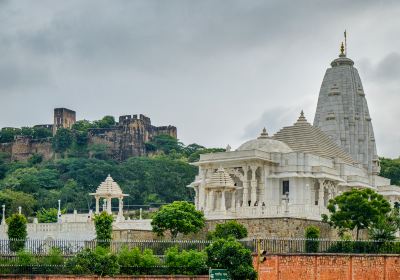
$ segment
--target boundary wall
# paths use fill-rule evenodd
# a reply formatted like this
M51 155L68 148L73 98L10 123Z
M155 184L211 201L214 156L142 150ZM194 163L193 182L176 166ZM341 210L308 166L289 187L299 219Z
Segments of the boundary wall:
M338 254L278 254L276 255L267 255L266 260L261 263L257 263L259 258L255 255L253 259L254 267L259 271L259 280L284 280L288 279L305 280L389 280L400 279L400 255L360 255Z

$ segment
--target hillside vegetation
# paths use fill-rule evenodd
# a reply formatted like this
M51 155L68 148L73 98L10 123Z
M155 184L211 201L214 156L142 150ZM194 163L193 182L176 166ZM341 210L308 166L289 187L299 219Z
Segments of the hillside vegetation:
M129 197L125 199L125 205L140 205L154 203L168 203L177 200L183 200L192 201L194 193L185 186L192 182L197 172L197 167L188 164L199 159L200 154L217 151L223 151L223 149L208 149L198 144L184 145L174 138L167 135L160 135L153 138L151 142L146 143L146 148L151 154L146 157L133 157L121 162L115 161L108 157L105 147L93 146L88 145L85 137L88 128L95 126L102 127L113 124L114 120L106 117L101 121L94 122L82 121L78 122L72 129L59 129L53 140L54 147L58 152L58 160L43 161L41 155L34 155L26 162L11 162L8 154L0 154L0 205L5 203L7 213L15 212L21 206L25 215L32 216L42 208L52 208L57 207L57 200L61 199L62 207L70 212L76 209L80 212L85 212L94 208L94 199L87 194L94 191L109 173Z

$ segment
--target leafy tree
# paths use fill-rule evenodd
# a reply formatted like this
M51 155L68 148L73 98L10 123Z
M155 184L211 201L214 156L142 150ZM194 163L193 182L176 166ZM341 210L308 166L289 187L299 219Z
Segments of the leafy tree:
M201 252L194 250L182 250L181 253L177 247L171 247L165 251L165 265L169 267L169 273L181 275L204 275L207 271L207 266L206 264L207 256L205 252Z
M28 163L32 166L39 164L43 161L43 155L39 154L34 154L28 159Z
M25 245L25 241L27 236L27 222L26 217L22 214L15 213L10 217L6 220L8 227L8 232L7 230L8 237L10 240L10 247L11 251L15 252L19 251L23 249Z
M72 130L73 130L81 132L87 132L89 129L96 128L96 125L87 120L80 120L76 122L72 125Z
M110 244L110 240L112 239L112 230L113 216L104 211L103 212L95 216L94 220L96 233L96 237L98 241L98 245L104 247L104 248L108 248Z
M370 225L369 233L369 237L374 240L387 241L392 241L396 239L396 234L400 227L400 217L398 208L393 208L389 214L379 216L377 220Z
M54 208L46 209L42 208L41 210L37 212L37 216L39 224L40 223L56 223L58 220L58 209ZM65 214L66 210L62 208L61 213L64 214Z
M27 215L31 215L36 207L36 203L37 203L35 199L32 195L25 193L21 192L13 191L9 189L5 189L0 191L0 204L2 205L4 204L8 213L18 212L18 207L21 206L22 208L22 212L26 214Z
M391 179L391 183L400 186L400 158L394 159L384 158L380 158L380 164L381 168L380 175L381 176Z
M56 134L53 139L53 148L54 148L56 152L60 152L62 153L66 151L72 145L74 138L73 134L70 129L62 128L58 128Z
M162 206L160 210L155 214L151 223L153 230L157 235L162 236L164 235L165 231L169 231L171 233L171 237L175 239L179 233L187 234L192 233L196 233L205 226L205 221L204 216L202 212L195 209L194 205L189 203L185 201L176 201L170 204Z
M201 149L196 151L188 156L188 162L194 162L199 160L201 154L213 153L220 152L225 152L226 150L222 148L204 148L206 149Z
M233 220L234 221L229 221L222 224L217 224L215 229L216 230L211 233L211 237L214 238L218 238L216 239L223 238L233 237L236 239L242 239L247 237L248 236L248 232L246 227L238 222Z
M181 143L175 138L169 135L163 134L160 135L154 136L148 143L146 147L150 146L148 145L154 145L152 146L156 148L156 150L161 151L168 155L169 154L173 151L177 152L181 152L183 149L183 144Z
M66 264L67 268L74 274L82 275L83 274L95 274L101 276L113 276L120 273L120 266L118 262L117 256L106 249L101 247L96 247L96 250L85 249L80 252L73 257L68 260Z
M318 251L319 245L319 241L315 240L309 240L312 239L318 239L320 236L320 230L318 227L314 226L308 226L305 231L305 238L307 239L305 243L306 251L306 252L311 253L319 252Z
M116 124L115 119L113 116L105 116L100 120L95 122L96 126L100 128L108 128L112 127Z
M34 127L32 133L32 138L35 139L42 139L52 137L52 131L50 129L42 127Z
M14 141L14 138L15 136L20 134L20 129L16 128L15 128L5 127L7 128L2 128L0 132L0 143L9 143Z
M152 249L146 249L142 252L139 248L136 247L131 249L125 247L118 253L118 262L121 267L121 274L134 274L138 273L137 269L132 267L149 268L156 266L160 264L160 259L154 255Z
M0 180L4 178L8 170L9 164L10 155L6 153L1 153L0 151Z
M379 217L386 214L390 211L390 204L383 196L378 194L374 191L369 189L352 189L330 200L327 207L330 213L329 216L324 214L322 215L323 221L327 222L332 226L339 229L342 234L346 230L351 230L356 229L356 238L358 241L359 235L359 229L368 229L370 225L378 221Z
M252 280L256 279L257 275L254 269L252 264L252 260L251 251L245 248L231 236L227 239L220 239L215 241L206 248L207 258L207 266L212 268L216 268L227 269L230 276L232 280Z

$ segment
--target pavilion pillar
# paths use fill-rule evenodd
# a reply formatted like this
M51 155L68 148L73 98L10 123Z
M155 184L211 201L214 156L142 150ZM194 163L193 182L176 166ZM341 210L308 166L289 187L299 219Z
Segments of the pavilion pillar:
M236 201L236 192L234 189L231 194L231 208L234 212L235 209Z
M226 207L225 196L225 190L222 190L221 193L221 197L220 210L222 211L226 211Z
M318 180L319 184L319 191L318 206L324 206L324 190L325 192L324 185L324 180L322 179L320 179Z
M119 197L119 206L118 217L123 217L123 197Z
M251 166L252 175L251 184L251 204L254 205L257 200L257 184L256 175L256 171L258 167L256 166Z
M111 204L112 199L113 198L109 197L107 199L107 210L108 214L112 214L112 202Z
M99 214L99 203L100 197L96 196L95 196L96 206L95 213L98 214Z
M208 195L208 204L207 209L210 211L214 210L214 192L213 190L209 190Z
M243 181L243 202L242 207L247 207L248 205L249 197L249 193L247 176L248 168L247 166L243 166L242 168L244 172Z

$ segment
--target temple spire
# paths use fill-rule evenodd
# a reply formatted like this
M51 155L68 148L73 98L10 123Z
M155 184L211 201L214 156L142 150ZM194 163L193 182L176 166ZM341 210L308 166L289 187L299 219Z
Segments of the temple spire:
M303 121L307 122L306 118L305 118L303 110L302 109L299 117L297 121L300 122L298 121Z
M268 135L268 134L265 127L264 127L259 137L258 138L258 139L269 138Z
M340 53L339 57L346 57L344 44L342 41L340 49Z

